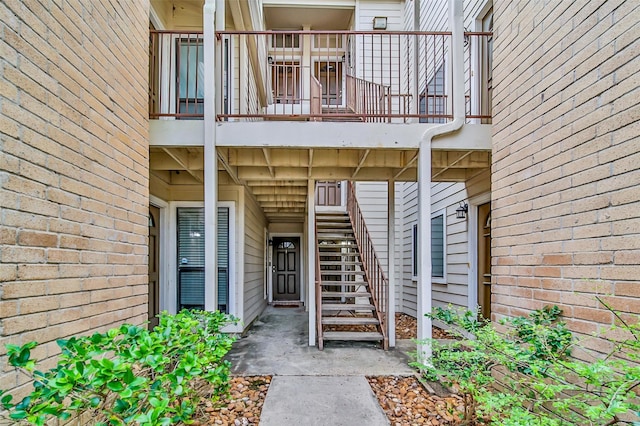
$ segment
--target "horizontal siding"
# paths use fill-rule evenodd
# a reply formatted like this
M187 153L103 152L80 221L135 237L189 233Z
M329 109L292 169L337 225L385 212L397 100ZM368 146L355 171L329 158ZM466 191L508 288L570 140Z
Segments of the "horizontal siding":
M468 220L457 219L455 211L460 202L468 202L470 198L490 191L490 175L488 171L465 183L431 183L431 211L445 210L447 218L446 241L446 284L432 283L432 296L434 306L445 306L449 304L463 308L468 308L468 294L469 270L471 260L468 251ZM404 210L402 214L402 240L398 242L399 248L402 252L402 274L403 290L402 311L415 316L417 299L416 283L412 279L412 233L413 225L417 223L418 187L417 183L404 183L402 189L402 197Z
M267 301L264 296L265 276L265 266L264 262L265 254L264 230L267 225L266 220L260 208L251 197L245 195L244 218L244 308L243 318L245 325L249 325L262 311L267 306Z

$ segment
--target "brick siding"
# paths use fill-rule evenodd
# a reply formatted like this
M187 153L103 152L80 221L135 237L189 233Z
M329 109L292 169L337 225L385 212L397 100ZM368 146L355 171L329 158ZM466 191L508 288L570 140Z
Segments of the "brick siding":
M495 22L494 66L492 204L494 316L519 315L547 304L557 304L562 308L573 331L589 334L598 330L598 324L611 324L615 318L593 298L596 294L627 315L640 313L640 75L638 69L640 46L640 3L632 0L566 1L555 2L494 0Z
M0 4L0 389L16 388L24 384L25 377L12 373L6 362L4 344L20 344L35 340L45 344L33 354L40 359L49 359L59 352L54 340L72 335L107 329L123 322L141 323L147 318L148 157L147 83L148 55L148 1L4 0Z

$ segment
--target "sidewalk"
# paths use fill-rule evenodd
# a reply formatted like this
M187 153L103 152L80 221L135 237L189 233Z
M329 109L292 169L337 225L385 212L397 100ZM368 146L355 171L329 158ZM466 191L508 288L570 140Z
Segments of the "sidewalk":
M408 366L409 358L404 352L398 349L383 351L373 343L365 342L331 343L322 351L308 345L308 315L302 308L278 308L268 307L248 333L247 337L238 340L227 356L232 365L231 374L249 376L270 375L274 376L263 407L260 424L266 426L306 425L385 425L389 424L364 376L393 375L413 375L414 371ZM413 344L405 349L414 350Z

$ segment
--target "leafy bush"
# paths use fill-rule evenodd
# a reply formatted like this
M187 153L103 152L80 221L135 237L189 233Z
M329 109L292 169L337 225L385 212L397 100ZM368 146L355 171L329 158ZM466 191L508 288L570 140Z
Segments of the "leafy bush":
M569 356L579 349L582 356L589 353L559 319L562 310L555 306L532 312L529 316L503 320L508 332L499 332L491 323L477 320L474 314L468 312L461 314L451 309L436 309L430 316L458 327L474 335L473 339L453 340L447 343L429 341L433 354L430 365L417 364L428 380L439 380L465 395L465 424L526 425L589 425L640 424L627 419L629 414L640 411L640 404L637 395L640 385L640 323L629 324L617 316L621 325L610 328L627 337L618 341L612 351L604 357L591 354L592 360L588 362Z
M38 371L30 351L38 345L33 341L22 346L8 345L9 363L32 377L34 390L20 402L13 404L12 395L0 390L0 401L12 420L23 420L36 425L43 425L52 416L63 420L91 410L96 416L96 424L103 425L139 424L144 425L166 425L180 422L189 423L201 398L195 388L204 381L211 386L213 399L224 395L228 389L229 363L221 360L231 347L234 338L220 332L221 327L231 322L231 318L219 312L183 311L175 315L161 313L158 327L150 331L141 326L127 325L85 337L75 337L57 342L62 351L56 367L46 372Z

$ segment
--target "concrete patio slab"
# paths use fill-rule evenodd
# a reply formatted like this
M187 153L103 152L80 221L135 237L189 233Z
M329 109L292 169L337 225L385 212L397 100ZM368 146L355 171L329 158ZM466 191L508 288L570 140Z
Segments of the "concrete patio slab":
M323 352L314 347L308 346L308 314L301 308L280 308L268 307L244 337L235 342L227 358L232 364L231 372L235 375L344 376L405 375L411 375L415 372L408 366L409 358L406 353L398 348L384 351L377 344L369 342L326 342ZM404 343L404 349L416 350L414 345Z
M367 381L364 377L346 377L326 376L320 377L298 376L273 377L264 405L260 420L261 426L285 426L290 425L321 426L330 425L337 426L344 425L355 426L359 425L376 426L388 425L389 423Z

